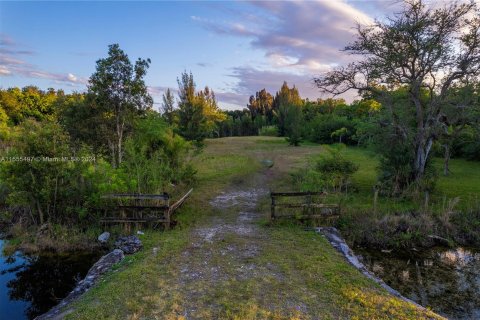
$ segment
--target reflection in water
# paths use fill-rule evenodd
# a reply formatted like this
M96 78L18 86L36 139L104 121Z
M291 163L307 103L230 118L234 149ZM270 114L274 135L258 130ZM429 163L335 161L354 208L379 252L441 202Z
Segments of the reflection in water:
M366 267L392 287L400 292L405 296L424 306L430 307L436 312L453 319L480 319L480 252L463 248L452 249L438 248L428 249L422 252L396 252L384 253L373 250L358 248L354 250L361 258Z
M7 316L3 319L31 319L47 311L56 304L70 292L78 281L86 274L88 270L95 262L99 258L99 254L85 253L53 254L34 256L25 256L17 253L13 256L5 257L0 254L0 314ZM2 246L2 240L0 240L0 250Z

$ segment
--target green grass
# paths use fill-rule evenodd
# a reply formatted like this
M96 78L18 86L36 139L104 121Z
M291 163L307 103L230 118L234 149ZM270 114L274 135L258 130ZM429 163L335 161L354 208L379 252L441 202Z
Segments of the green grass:
M257 237L247 238L235 233L228 233L219 241L203 244L203 249L195 249L194 229L215 226L216 219L235 220L239 212L230 209L214 210L208 201L224 190L230 188L238 188L239 184L257 188L260 175L268 179L262 187L277 188L292 188L288 175L292 170L306 165L307 160L322 151L320 146L289 147L283 138L255 137L209 140L205 151L195 161L198 172L198 182L192 196L181 209L177 217L179 224L175 229L167 232L148 231L142 238L144 249L135 255L129 256L101 279L98 285L88 292L72 306L68 319L183 319L186 312L191 317L201 319L405 319L436 318L433 313L420 310L412 305L391 296L352 267L318 234L304 231L302 226L291 224L270 226L266 224L259 224L261 233ZM197 277L193 282L184 282L183 269L186 265L191 269L208 270L201 266L207 265L218 269L217 274L225 276L214 281L209 278ZM356 150L348 150L350 156L357 157L366 165L371 165L368 156ZM271 169L263 168L260 164L261 159L272 159L276 165ZM367 189L370 175L360 174L355 177L357 183L363 181ZM239 254L252 247L258 248L258 254L243 257ZM258 209L267 214L268 208L268 197L260 201ZM236 254L223 254L232 248L242 249ZM256 266L253 272L240 272L251 265ZM191 306L195 300L195 310L185 310L186 306ZM155 255L152 248L158 248Z
M447 202L459 196L460 201L456 207L459 210L470 210L479 208L480 182L480 163L461 159L451 159L450 164L451 172L449 176L442 175L442 159L435 158L433 162L439 173L435 191L430 196L430 201L429 206L432 211L441 211ZM341 201L346 210L357 211L373 210L374 187L377 181L379 160L377 156L371 151L363 148L355 147L348 147L341 152L346 159L350 160L359 166L359 170L352 176L352 182L355 190L344 195L332 197L332 200ZM379 212L386 214L422 210L424 203L424 198L414 199L398 199L386 197L379 197L377 206ZM309 160L312 162L318 157L315 155Z

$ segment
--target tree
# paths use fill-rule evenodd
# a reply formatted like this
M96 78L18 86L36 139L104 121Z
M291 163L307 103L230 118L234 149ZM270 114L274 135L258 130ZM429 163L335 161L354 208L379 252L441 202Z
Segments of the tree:
M276 93L273 103L274 113L276 117L280 136L285 136L287 129L287 125L286 121L288 110L291 106L301 107L304 104L299 94L298 89L294 87L290 89L285 81L279 92Z
M162 108L162 114L165 119L169 125L172 125L174 121L174 103L175 103L173 94L172 94L170 89L168 88L162 98L163 99Z
M478 126L478 114L480 110L480 85L477 83L461 83L461 84L453 86L449 91L448 99L444 108L443 114L445 119L444 120L439 140L444 151L444 175L446 176L450 173L449 166L449 161L452 154L452 148L454 143L465 130L471 125Z
M118 44L109 45L108 57L97 61L95 73L90 77L88 87L88 93L93 96L96 107L101 114L105 128L107 144L111 152L111 156L112 164L117 167L121 164L123 152L122 146L125 139L125 134L130 131L134 123L134 119L140 115L147 109L151 108L153 100L148 93L144 80L146 73L150 63L150 59L145 60L139 58L133 66L127 55L120 48Z
M422 1L410 0L404 3L403 11L386 20L378 21L369 26L357 26L358 39L344 49L363 58L344 67L340 67L324 75L313 80L321 91L337 95L354 88L364 95L370 95L381 103L388 115L388 124L396 134L395 143L405 143L411 152L409 182L420 182L424 176L431 154L432 145L438 138L438 133L445 119L444 109L449 90L455 84L469 77L477 75L480 69L480 10L474 2L464 3L452 3L437 9L427 8ZM405 88L407 95L406 103L398 104L395 100L395 89ZM407 112L412 114L413 125L406 121L401 121L400 112Z
M256 92L255 96L250 96L249 103L247 106L251 114L252 120L256 119L258 115L266 116L268 120L269 125L271 123L273 116L273 96L264 89Z
M192 73L183 72L180 79L177 79L179 89L178 94L179 98L178 109L178 126L180 134L186 139L192 141L196 141L197 144L201 144L204 139L213 133L216 128L218 122L226 119L226 115L219 110L217 104L215 95L213 91L207 87L203 90L196 92L196 85L194 81Z
M62 200L59 192L73 181L68 178L70 163L59 160L69 155L68 138L62 127L55 122L45 121L41 123L31 119L27 119L19 126L20 132L14 148L7 155L21 157L28 157L29 161L19 161L5 162L0 168L0 179L5 182L9 189L8 202L15 204L30 207L33 213L33 220L41 224L54 219L55 215L59 212L59 204Z
M301 108L297 106L293 105L288 105L286 111L287 109L286 116L286 129L285 131L286 135L286 139L289 144L295 146L299 146L302 141L303 137L303 114Z

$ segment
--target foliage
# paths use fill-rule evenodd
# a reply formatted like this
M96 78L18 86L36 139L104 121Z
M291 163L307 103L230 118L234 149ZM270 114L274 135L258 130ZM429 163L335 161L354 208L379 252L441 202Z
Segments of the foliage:
M252 118L255 119L260 116L264 116L267 123L271 123L273 119L273 97L265 88L255 93L257 94L250 96L247 106Z
M273 101L273 106L274 110L273 113L275 117L279 132L279 136L285 136L287 132L288 120L288 113L290 106L301 107L303 104L297 88L289 88L287 82L284 82L282 86L278 92L277 92Z
M45 92L33 86L27 86L22 89L18 88L12 88L5 90L0 90L0 107L7 116L10 123L16 126L26 119L33 118L39 121L48 119L52 120L54 118L56 111L56 102L58 98L64 96L63 91L51 89Z
M134 135L127 140L125 162L121 165L128 178L128 181L132 181L130 187L132 191L140 193L160 193L167 189L171 183L179 183L187 180L191 183L194 173L187 159L191 145L181 137L174 133L160 115L154 112L148 112L146 116L138 121L135 127Z
M218 136L216 129L217 123L226 119L226 115L219 111L215 95L213 91L207 87L203 90L196 92L196 85L193 79L192 73L184 72L177 81L179 87L178 122L178 129L181 135L186 139L190 141L195 141L197 145L202 145L204 139L211 135Z
M270 126L264 126L260 128L259 132L259 136L278 136L278 129L276 126L272 125Z
M68 215L83 205L81 197L82 186L80 181L81 173L75 163L69 161L71 156L68 143L68 136L57 123L49 121L38 122L34 120L25 120L19 127L20 132L13 148L6 155L10 157L18 157L17 160L3 162L0 171L1 180L5 182L8 189L7 203L21 205L30 208L34 222L42 224L46 222L58 222L68 220Z
M347 118L348 117L333 115L317 115L312 121L306 124L308 136L311 141L318 143L327 144L339 142L339 136L336 136L335 132L342 129L342 142L348 144L352 144L356 142L354 139L355 127L355 123Z
M352 183L351 179L353 174L358 171L359 166L344 157L342 153L346 146L342 144L338 144L333 146L324 146L325 152L323 152L318 160L309 168L297 172L292 175L295 185L300 185L301 189L305 191L329 191L336 192L347 191Z
M143 113L147 109L151 108L153 100L148 93L144 80L148 68L150 63L150 59L144 60L139 58L133 65L124 51L120 49L118 44L109 45L108 57L97 61L96 66L96 70L89 79L88 92L95 104L95 117L101 118L96 129L97 136L103 143L106 149L110 150L112 164L117 167L121 164L123 155L123 144L129 132L132 130L134 119Z
M342 149L344 149L344 145L340 144L333 147L325 147L328 155L324 154L316 163L314 168L323 178L326 189L329 190L338 191L347 190L351 182L352 175L360 168L355 164L353 162L346 159L342 156Z
M408 140L411 171L406 185L431 185L420 181L428 176L428 166L433 144L438 140L440 128L450 122L446 106L450 103L449 92L456 84L478 74L480 66L480 32L480 19L479 8L475 2L460 3L456 2L434 9L429 7L422 1L406 1L402 12L388 19L376 20L374 24L369 26L357 26L357 40L345 48L346 51L359 55L363 58L345 67L340 67L322 77L314 79L317 86L324 92L340 94L352 89L358 90L368 98L373 98L381 103L387 124L394 129L390 133L395 135L406 146ZM405 97L400 105L397 98L399 91L404 91Z
M165 119L169 125L173 125L174 123L174 97L170 89L168 88L164 95L162 97L163 102L162 105L162 114Z
M287 143L288 141L290 145L297 146L302 142L303 138L303 130L304 132L303 123L303 116L302 112L301 107L293 105L287 105L285 120L286 124L285 132Z

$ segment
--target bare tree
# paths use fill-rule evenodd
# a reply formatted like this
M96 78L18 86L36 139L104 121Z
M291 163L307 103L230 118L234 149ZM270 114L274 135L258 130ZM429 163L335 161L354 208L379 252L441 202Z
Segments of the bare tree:
M372 95L381 102L390 115L391 124L399 132L413 131L412 148L414 155L412 166L414 181L419 181L424 175L427 162L430 156L433 144L438 138L445 116L444 110L449 90L452 86L468 77L477 76L480 70L480 11L475 2L464 3L454 2L439 8L429 8L421 1L408 0L404 3L402 11L383 21L377 21L371 26L357 26L358 39L344 49L349 53L360 56L359 60L314 79L315 84L323 92L338 95L352 89L358 89L360 93ZM406 88L408 92L408 102L415 116L415 125L413 129L398 119L397 114L399 106L394 103L394 91L400 88Z

